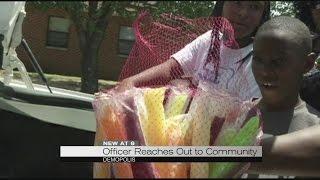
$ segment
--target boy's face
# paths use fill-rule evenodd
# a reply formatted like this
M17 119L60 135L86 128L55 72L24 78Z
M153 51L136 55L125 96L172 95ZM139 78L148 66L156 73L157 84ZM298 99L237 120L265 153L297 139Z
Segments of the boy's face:
M292 102L292 100L296 99L300 88L300 84L304 73L307 71L305 61L308 56L301 52L298 45L291 39L295 36L290 36L290 34L277 31L271 31L263 32L256 37L254 41L254 46L252 66L253 73L262 94L264 102L270 105L278 106L287 102Z

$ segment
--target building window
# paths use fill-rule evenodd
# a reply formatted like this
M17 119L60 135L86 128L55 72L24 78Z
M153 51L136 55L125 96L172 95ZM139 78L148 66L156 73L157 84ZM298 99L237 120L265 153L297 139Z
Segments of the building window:
M118 51L119 55L123 55L128 56L130 52L135 41L135 39L134 32L132 27L124 26L120 26L119 40L118 47Z
M47 37L47 41L46 45L51 47L66 48L68 47L68 43L69 31L70 22L69 19L59 17L55 17L51 16L49 18L48 30Z

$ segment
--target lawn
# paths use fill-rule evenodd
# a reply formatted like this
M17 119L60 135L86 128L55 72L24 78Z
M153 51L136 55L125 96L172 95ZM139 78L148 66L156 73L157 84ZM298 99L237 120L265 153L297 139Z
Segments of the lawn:
M56 87L70 90L79 91L80 91L81 85L81 78L79 77L71 76L67 76L52 74L45 74L45 76L47 80L50 87ZM97 82L99 82L99 89L104 89L113 87L117 82L116 81L112 81L102 80L101 79ZM44 85L44 84L37 73L28 73L33 83L37 84L41 84ZM17 80L22 80L20 75L16 70L14 73L14 79ZM0 70L0 76L3 76L3 71Z

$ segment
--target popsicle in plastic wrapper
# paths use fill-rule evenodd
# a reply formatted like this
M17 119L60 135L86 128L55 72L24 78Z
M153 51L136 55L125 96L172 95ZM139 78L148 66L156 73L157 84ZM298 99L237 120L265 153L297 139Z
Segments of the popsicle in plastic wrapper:
M220 136L222 137L220 138L225 138L225 141L229 143L225 144L222 145L236 146L248 146L253 145L254 140L258 134L259 132L259 119L256 115L249 120L239 132L235 134L232 131L232 134L228 136L228 133L225 133L225 137ZM235 167L236 169L239 164L239 163L232 162L228 163L211 163L210 166L210 171L209 178L212 178L227 177L233 170Z
M224 122L224 118L234 105L234 99L230 97L226 94L221 92L212 90L213 91L207 91L204 89L200 89L197 93L193 99L193 101L190 107L190 113L193 119L192 134L192 146L207 146L211 145L210 143L212 127L211 127L218 118L222 119L222 123ZM190 178L207 178L209 174L209 163L191 163L191 171Z
M97 129L99 129L98 134L97 132L95 137L103 140L118 141L124 140L123 141L127 139L125 128L124 117L122 116L121 107L117 103L113 101L109 101L110 97L108 96L100 96L98 100L95 102L94 106L96 115L97 123ZM133 176L130 163L114 163L114 173L116 177L127 178L132 178ZM105 162L105 166L111 171L111 164Z

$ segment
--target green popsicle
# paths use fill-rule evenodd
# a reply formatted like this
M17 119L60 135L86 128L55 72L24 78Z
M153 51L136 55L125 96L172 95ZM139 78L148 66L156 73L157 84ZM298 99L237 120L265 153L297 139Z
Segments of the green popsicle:
M256 137L259 131L259 120L258 116L255 116L250 119L232 140L229 141L227 138L225 141L230 142L229 146L247 146L252 144L252 140ZM222 163L210 163L209 178L226 177L226 176L232 169L236 167L240 163L230 162L224 162ZM235 136L231 136L226 135L226 136L231 138ZM223 145L227 145L229 144L225 144Z

